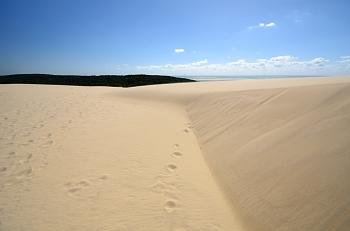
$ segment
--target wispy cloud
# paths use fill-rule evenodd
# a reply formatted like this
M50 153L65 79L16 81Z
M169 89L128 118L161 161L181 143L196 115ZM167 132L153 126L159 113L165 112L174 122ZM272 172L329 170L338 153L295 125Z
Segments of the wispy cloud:
M176 54L177 53L182 53L186 51L183 49L175 49Z
M187 64L173 64L159 65L141 66L137 66L137 69L142 70L193 70L200 69L202 64L207 64L208 62L208 60L207 59Z
M249 26L248 29L260 28L269 27L273 27L277 25L273 22L269 23L265 24L267 23L259 23L259 25L257 26Z
M350 56L342 56L340 61L337 62L343 65L345 65L346 70L347 69L350 69Z

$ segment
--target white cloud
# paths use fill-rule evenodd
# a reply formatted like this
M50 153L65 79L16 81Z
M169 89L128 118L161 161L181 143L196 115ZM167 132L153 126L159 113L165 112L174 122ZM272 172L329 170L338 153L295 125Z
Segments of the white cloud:
M225 65L230 66L242 67L246 65L246 63L245 59L240 59L240 60L232 62L230 62Z
M309 66L314 65L319 66L323 66L330 60L327 60L321 57L317 57L319 58L316 58L312 60L307 63Z
M177 53L181 53L186 51L183 49L175 49L176 54Z
M267 24L265 23L259 23L259 25L257 26L249 26L248 29L261 28L268 27L272 27L277 25L273 22Z
M205 60L201 61L196 61L198 62L191 63L191 65L196 66L200 66L202 64L207 64L208 62L206 58Z
M271 58L270 61L277 62L285 62L290 61L294 59L297 59L297 57L293 57L289 55L285 56L279 56Z
M204 60L186 64L173 64L159 65L141 66L137 66L137 69L144 70L173 70L177 71L182 70L191 70L202 69L203 66L208 66L206 65L201 65L203 64L207 64L208 62L208 60L206 59Z
M290 55L286 55L284 56L280 56L272 57L268 59L264 58L258 59L255 61L249 62L244 59L238 59L240 60L219 64L221 63L209 63L207 59L187 64L171 64L161 65L139 66L136 68L141 70L156 71L161 71L169 73L203 74L207 75L214 74L222 75L232 74L236 75L243 74L264 75L268 74L299 75L312 75L323 74L328 75L330 73L340 69L350 71L346 69L349 64L344 62L345 59L342 61L338 61L338 66L336 65L328 64L329 60L320 57L305 61L299 61L298 58ZM350 56L347 60L350 62ZM343 62L343 65L339 62Z
M342 56L341 59L350 59L350 56Z

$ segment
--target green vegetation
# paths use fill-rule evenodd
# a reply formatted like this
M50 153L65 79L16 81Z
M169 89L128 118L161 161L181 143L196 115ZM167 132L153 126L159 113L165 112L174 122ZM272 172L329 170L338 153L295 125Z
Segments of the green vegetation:
M63 85L86 86L101 86L124 87L132 87L145 85L164 84L172 83L189 82L196 82L193 80L168 76L154 75L124 75L126 76L118 75L111 75L89 76L67 75L59 75L37 74L16 74L12 75L0 76L0 84L35 84L58 85Z

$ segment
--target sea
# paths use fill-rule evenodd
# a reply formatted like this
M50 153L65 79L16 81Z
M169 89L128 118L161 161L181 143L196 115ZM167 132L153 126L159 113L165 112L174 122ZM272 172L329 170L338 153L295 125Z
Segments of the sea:
M199 82L218 81L229 81L236 80L255 79L270 79L289 78L295 78L314 77L323 77L318 75L316 76L308 76L302 75L304 76L296 75L241 75L223 76L219 76L221 75L215 76L210 76L190 75L183 75L181 76L175 76L178 77L185 78L194 80Z

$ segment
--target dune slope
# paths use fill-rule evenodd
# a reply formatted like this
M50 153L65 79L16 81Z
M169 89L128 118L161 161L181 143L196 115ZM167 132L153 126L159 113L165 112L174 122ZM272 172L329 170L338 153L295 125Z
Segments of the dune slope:
M317 85L317 81L312 85L249 90L217 92L203 94L194 100L187 108L194 127L202 146L204 156L213 173L220 184L232 207L239 214L240 222L246 230L349 230L350 224L350 152L350 83L344 83L332 84L332 79L328 79L330 84Z

